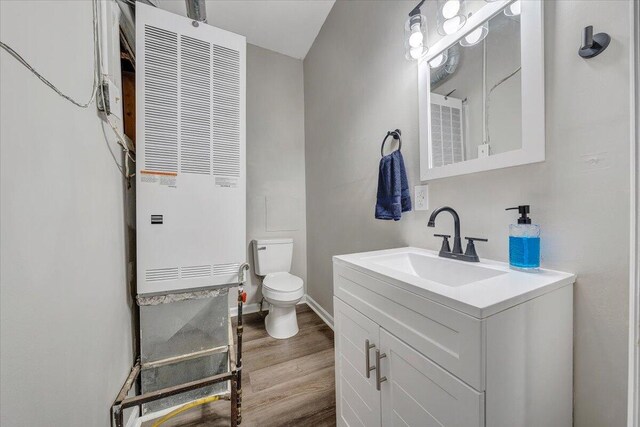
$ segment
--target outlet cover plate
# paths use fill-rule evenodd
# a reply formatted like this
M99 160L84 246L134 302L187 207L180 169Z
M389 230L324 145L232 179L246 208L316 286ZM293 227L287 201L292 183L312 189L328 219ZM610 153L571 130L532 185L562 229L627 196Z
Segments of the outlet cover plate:
M489 157L490 155L490 144L486 143L488 144L482 144L478 146L478 158L482 158Z
M415 211L425 211L429 209L428 204L428 185L426 184L424 185L419 185L415 186Z

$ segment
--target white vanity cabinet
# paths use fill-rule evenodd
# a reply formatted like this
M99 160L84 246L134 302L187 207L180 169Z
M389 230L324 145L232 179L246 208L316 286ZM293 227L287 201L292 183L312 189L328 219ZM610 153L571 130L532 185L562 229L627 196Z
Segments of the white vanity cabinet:
M565 273L541 271L535 279L543 277L548 285L521 286L520 292L504 294L499 304L468 306L463 286L448 295L444 289L436 296L439 286L414 281L395 270L368 262L369 253L334 257L334 308L337 424L341 426L387 426L502 427L539 426L568 427L572 425L572 285L576 277ZM485 287L502 286L498 281L524 279L517 274L512 278L489 279L463 285ZM507 266L504 271L498 262L484 267L502 271L501 276L511 274ZM441 260L454 268L461 261ZM457 294L461 299L447 304L447 299ZM428 251L418 250L431 257ZM442 262L432 258L428 262Z
M338 299L334 297L334 330L339 332L335 337L336 373L337 404L340 409L338 417L339 424L347 426L372 426L381 425L380 394L376 386L376 373L370 369L374 360L372 350L380 348L380 329L377 324Z
M484 395L470 387L340 300L335 297L334 302L336 334L336 377L338 417L338 425L347 426L456 426L479 427L484 425ZM369 368L370 377L365 376Z

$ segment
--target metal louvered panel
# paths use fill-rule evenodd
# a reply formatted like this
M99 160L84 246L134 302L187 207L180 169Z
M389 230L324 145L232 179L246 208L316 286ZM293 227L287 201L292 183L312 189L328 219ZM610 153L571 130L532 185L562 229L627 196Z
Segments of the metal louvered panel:
M199 265L197 266L191 266L181 267L181 278L185 279L192 278L211 277L211 265Z
M213 266L213 275L225 275L238 273L239 265L241 264L235 263L230 263L228 264L218 264Z
M181 97L181 120L180 169L182 173L211 174L211 44L207 42L190 37L181 35L180 59L181 73L180 77Z
M178 172L178 166L178 39L176 33L149 25L145 25L145 62L144 76L145 80L144 103L145 124L144 131L145 144L144 149L144 165L147 170L170 172Z
M213 116L213 174L218 175L236 177L240 176L240 57L238 51L213 44L213 106L212 110Z
M179 276L178 267L171 268L166 268L150 269L146 270L145 274L145 278L147 282L153 282L167 280L176 280Z

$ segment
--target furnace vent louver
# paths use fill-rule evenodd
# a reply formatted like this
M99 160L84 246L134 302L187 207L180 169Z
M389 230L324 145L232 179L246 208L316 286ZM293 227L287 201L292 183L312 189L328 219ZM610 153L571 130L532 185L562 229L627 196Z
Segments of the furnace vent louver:
M178 134L177 112L178 102L178 87L177 83L178 71L177 34L146 24L145 29L144 48L146 53L145 80L144 109L146 124L144 129L145 149L145 169L168 172L177 172Z
M190 266L181 268L181 277L185 279L190 278L211 277L211 265L203 265L199 266Z
M462 100L433 93L431 93L431 125L432 157L433 167L439 167L454 163L460 162L464 160L463 119L463 108Z
M213 117L214 123L213 150L214 174L238 177L240 172L239 152L240 130L240 110L239 87L240 83L239 66L240 57L237 51L219 46L214 46L213 73L215 80L214 86Z
M231 274L238 271L239 267L239 263L231 263L227 264L222 264L214 265L213 268L213 274L218 276Z
M138 293L154 293L231 283L237 280L237 268L246 259L245 240L246 197L245 160L245 87L246 43L243 37L203 24L194 27L191 20L137 2L136 14L137 66L136 76L137 122L137 177Z
M182 35L181 40L181 54L182 64L181 87L181 170L185 173L211 174L211 106L212 102L211 95L211 47L209 43Z
M179 271L177 267L167 268L152 269L146 270L145 275L145 280L149 282L154 282L168 280L175 280L179 278Z

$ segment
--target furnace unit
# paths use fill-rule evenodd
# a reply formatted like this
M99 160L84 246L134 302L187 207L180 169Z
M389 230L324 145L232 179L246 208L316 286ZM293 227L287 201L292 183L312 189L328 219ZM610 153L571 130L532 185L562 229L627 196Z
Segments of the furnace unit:
M246 42L244 37L155 8L138 3L136 18L136 109L137 161L136 165L137 217L137 285L139 294L154 294L196 289L237 282L238 267L246 260L245 88Z

